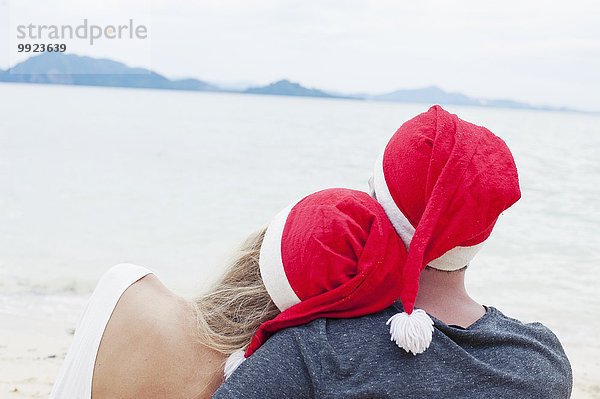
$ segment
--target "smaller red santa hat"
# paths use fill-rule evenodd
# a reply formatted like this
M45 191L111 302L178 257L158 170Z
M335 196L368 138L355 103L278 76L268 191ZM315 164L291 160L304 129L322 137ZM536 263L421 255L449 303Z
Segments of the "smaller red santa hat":
M280 330L310 322L318 318L349 318L358 317L383 310L398 300L401 290L401 270L406 258L406 250L381 206L366 193L342 188L323 190L310 195L279 213L268 226L261 248L259 262L262 279L269 294L281 313L273 319L265 322L259 328L245 352L239 351L230 356L226 363L225 374L227 379L244 359L253 354L271 335Z
M422 352L429 346L432 338L429 327L430 319L421 309L413 311L417 295L420 272L428 265L436 269L450 271L462 268L470 262L490 234L498 216L520 198L520 192L517 171L511 152L503 141L487 129L462 120L436 105L402 125L390 140L376 164L372 181L372 192L385 211L408 250L406 263L402 269L401 299L405 312L389 319L397 345L415 354Z

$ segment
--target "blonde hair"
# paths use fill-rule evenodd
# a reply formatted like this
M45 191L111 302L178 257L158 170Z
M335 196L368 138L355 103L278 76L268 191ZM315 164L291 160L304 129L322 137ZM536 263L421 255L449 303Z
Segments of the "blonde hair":
M249 237L240 248L230 267L221 280L206 294L194 299L199 338L202 344L217 351L228 355L247 346L262 323L275 317L280 312L271 299L262 281L259 266L259 258L260 250L266 229L262 229Z

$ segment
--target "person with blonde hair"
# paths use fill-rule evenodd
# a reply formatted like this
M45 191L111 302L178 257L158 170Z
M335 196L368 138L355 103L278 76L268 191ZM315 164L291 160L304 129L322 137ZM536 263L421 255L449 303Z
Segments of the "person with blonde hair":
M125 264L115 266L103 276L91 297L49 398L79 399L100 398L209 398L226 378L232 375L240 364L258 350L274 333L322 318L338 318L359 317L388 308L399 296L401 269L397 266L403 263L406 252L381 206L366 193L345 189L328 189L309 195L278 214L268 227L249 238L226 274L207 294L191 300L179 297L164 286L152 272L140 266ZM388 327L383 322L378 328L385 331Z

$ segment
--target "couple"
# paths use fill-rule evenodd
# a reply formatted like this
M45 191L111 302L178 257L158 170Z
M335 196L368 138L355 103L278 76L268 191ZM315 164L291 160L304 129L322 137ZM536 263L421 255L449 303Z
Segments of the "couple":
M133 265L117 265L105 274L94 291L52 391L51 398L69 399L136 398L410 398L569 398L573 381L568 360L555 334L539 323L526 324L508 317L495 308L480 305L466 294L464 280L466 267L490 234L498 216L520 198L516 166L505 143L485 128L466 122L436 106L403 124L389 142L377 163L370 184L371 194L348 189L328 189L309 195L281 212L264 228L248 239L224 277L209 293L193 300L181 299L166 288L148 269Z

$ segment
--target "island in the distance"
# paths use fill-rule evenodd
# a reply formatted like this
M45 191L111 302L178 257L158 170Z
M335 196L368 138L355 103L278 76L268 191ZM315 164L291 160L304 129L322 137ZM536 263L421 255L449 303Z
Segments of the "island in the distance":
M244 93L255 94L278 95L295 96L314 97L337 98L349 98L343 96L331 94L321 90L308 88L304 87L297 83L284 79L265 86L251 87L243 91Z
M197 79L171 80L162 75L144 68L132 68L122 63L107 59L101 59L71 54L55 53L45 53L30 58L5 71L0 71L0 82L52 84L115 87L206 91L219 91L218 87Z
M379 95L348 95L332 93L314 88L308 88L288 80L282 80L263 86L235 89L229 89L197 79L187 79L173 80L155 72L144 68L133 68L116 61L62 53L45 53L32 57L4 71L0 69L0 82L17 83L52 84L155 89L197 91L228 92L247 94L274 95L329 98L343 98L347 99L415 103L442 104L558 111L574 111L565 107L538 106L511 100L485 99L475 98L459 93L447 92L436 86L416 89L405 89Z

